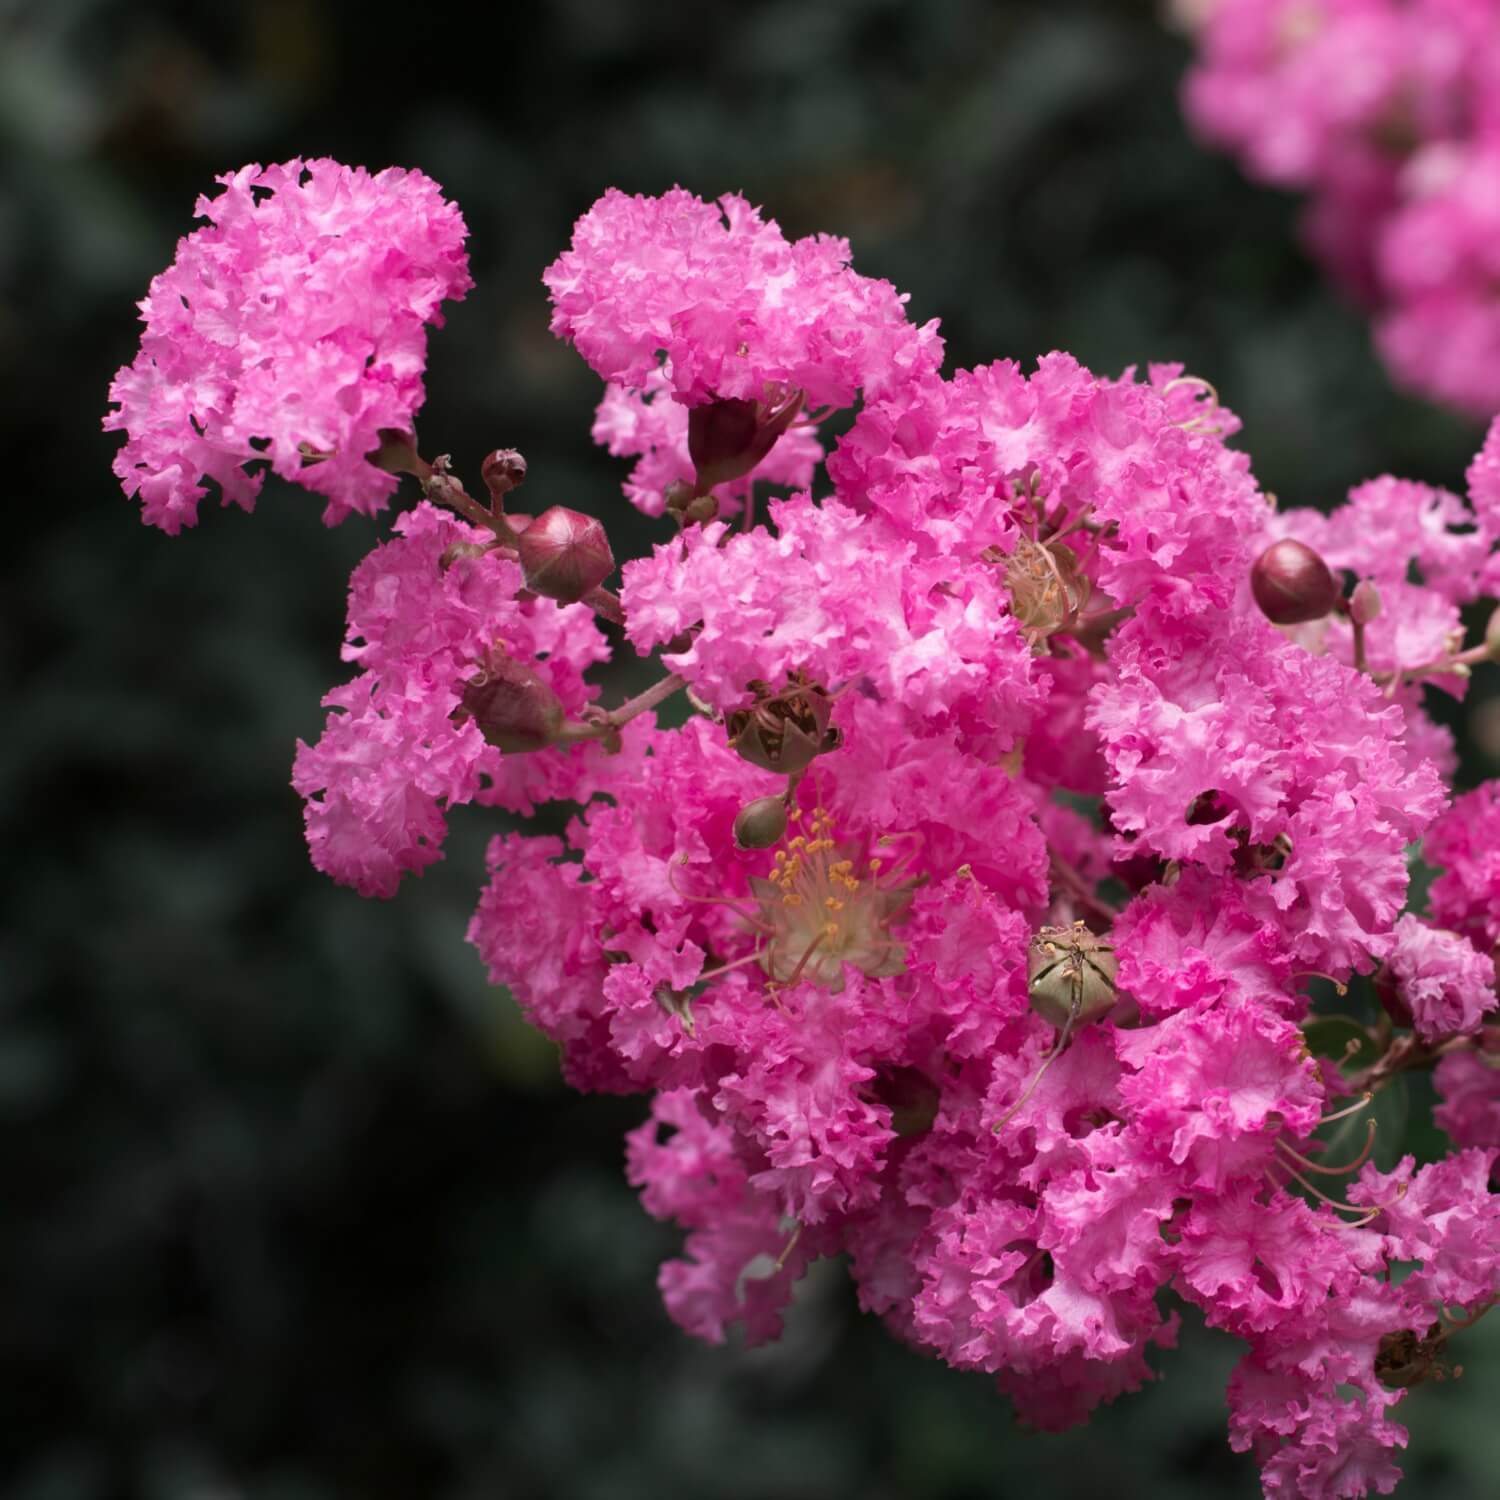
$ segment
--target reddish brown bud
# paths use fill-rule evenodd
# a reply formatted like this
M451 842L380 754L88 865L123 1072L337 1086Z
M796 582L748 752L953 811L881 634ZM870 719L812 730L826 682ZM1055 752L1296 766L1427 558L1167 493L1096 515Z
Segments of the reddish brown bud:
M563 507L552 507L531 521L517 539L517 550L527 587L537 594L567 603L578 601L606 579L616 566L603 528L598 520Z
M530 667L496 650L492 653L479 672L463 687L461 712L471 717L488 743L505 752L516 753L541 749L555 743L565 721L564 709L550 686Z
M689 410L688 450L696 471L698 493L704 493L715 486L746 476L763 460L793 420L802 403L800 390L774 405L738 398L717 398Z
M526 459L516 450L499 449L491 452L483 462L481 470L482 477L496 506L500 507L504 496L524 482L527 472Z
M1366 626L1380 615L1382 606L1379 593L1374 583L1366 578L1357 584L1352 593L1349 602L1349 616L1357 625Z
M1262 553L1251 569L1251 586L1256 602L1268 619L1279 625L1303 623L1324 618L1339 600L1340 587L1320 555L1302 542L1287 538L1273 544Z
M736 844L742 849L766 849L777 843L785 832L788 819L784 798L778 794L757 799L745 805L736 817L733 830Z

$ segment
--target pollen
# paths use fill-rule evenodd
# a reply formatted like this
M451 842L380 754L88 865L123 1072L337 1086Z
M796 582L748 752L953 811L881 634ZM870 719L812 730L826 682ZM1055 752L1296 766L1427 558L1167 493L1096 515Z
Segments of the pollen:
M808 980L836 992L844 987L844 966L849 963L871 978L904 973L904 946L891 937L891 926L904 915L919 880L905 876L900 863L887 871L881 858L862 859L862 849L839 840L830 812L820 804L802 815L799 808L788 814L802 829L773 853L770 875L750 882L760 908L762 925L770 932L759 959L770 980L780 985Z

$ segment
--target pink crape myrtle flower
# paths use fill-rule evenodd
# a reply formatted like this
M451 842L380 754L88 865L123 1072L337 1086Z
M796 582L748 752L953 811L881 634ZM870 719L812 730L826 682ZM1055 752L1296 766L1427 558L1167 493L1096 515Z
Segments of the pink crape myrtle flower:
M1477 1031L1485 1014L1500 1004L1495 988L1495 964L1488 954L1480 953L1460 934L1434 929L1408 913L1397 923L1387 967L1401 1000L1412 1015L1415 1032L1429 1042Z
M397 521L398 538L375 549L351 578L348 635L342 656L364 670L323 700L331 710L322 736L314 745L298 744L292 784L306 800L307 837L315 865L366 895L392 896L404 871L418 872L440 857L448 808L475 799L525 812L538 802L581 791L592 749L507 757L487 741L474 715L461 711L465 688L496 650L536 671L564 710L579 711L594 695L582 672L609 652L587 608L514 598L522 582L518 565L494 554L442 561L449 548L482 542L483 533L424 503Z
M552 331L570 342L603 380L642 390L662 355L674 397L690 408L715 398L766 400L768 390L801 391L808 409L849 406L859 390L874 398L939 365L943 348L933 321L919 328L909 322L902 298L890 284L855 273L847 241L823 234L791 242L742 197L728 193L712 204L678 187L659 197L629 196L612 188L576 223L572 245L542 276L553 301Z
M1466 935L1477 947L1486 951L1500 944L1500 781L1491 781L1455 800L1451 808L1434 824L1425 842L1424 857L1441 870L1428 896L1433 921Z
M624 1166L647 1211L684 1231L658 1282L671 1318L709 1343L777 1338L814 1261L842 1256L862 1305L908 1345L992 1380L1029 1425L1057 1432L1157 1377L1186 1309L1242 1346L1228 1392L1230 1444L1254 1455L1266 1495L1344 1500L1394 1486L1405 1391L1449 1370L1449 1343L1500 1296L1500 1105L1494 952L1500 940L1500 803L1493 783L1448 802L1454 744L1425 711L1428 688L1459 695L1492 648L1464 646L1465 611L1500 583L1500 422L1458 494L1386 475L1363 482L1333 514L1275 510L1231 440L1239 424L1207 382L1169 364L1102 378L1063 352L942 375L936 327L914 325L891 287L853 273L842 240L787 240L739 197L708 204L678 189L657 199L607 193L545 276L559 332L606 381L593 436L633 466L626 499L678 528L612 574L608 522L557 507L534 519L505 511L527 465L508 448L481 464L488 505L414 450L410 413L375 401L383 366L360 362L338 433L243 428L227 390L273 378L271 364L229 365L265 331L256 306L225 344L181 342L179 384L222 400L217 426L189 412L189 458L146 496L156 519L185 525L212 459L246 480L224 434L281 435L285 470L348 510L389 492L365 486L364 412L404 432L402 467L425 493L353 572L343 656L356 675L327 694L324 730L293 762L313 862L337 881L382 898L441 856L449 816L464 803L504 809L467 935L490 977L555 1044L570 1086L643 1097ZM1332 170L1417 81L1463 79L1473 60L1389 20L1385 0L1330 3L1322 41L1304 39L1285 4L1223 0L1214 64L1235 94L1203 105L1287 179ZM271 232L327 171L226 208L239 286L260 286L290 254L315 289L307 237ZM1435 1066L1439 1123L1459 1149L1431 1163L1401 1157L1368 1106L1403 1071ZM662 675L608 710L597 677L619 639ZM293 371L346 346L321 323L282 320L276 354ZM417 300L361 304L419 339L458 262ZM417 213L386 268L430 264L436 218ZM1436 871L1426 912L1409 910L1408 860L1418 845ZM1321 1021L1364 1033L1343 1056L1323 1055ZM836 444L819 431L827 409L858 404ZM1422 0L1412 11L1463 18L1470 0ZM1315 982L1344 990L1336 1019L1314 1007ZM543 802L563 804L541 832L524 823ZM791 492L757 507L759 484Z
M1500 1064L1492 1050L1483 1053L1457 1052L1442 1059L1434 1071L1434 1084L1442 1101L1434 1111L1434 1121L1459 1146L1500 1149Z
M144 331L140 353L113 380L105 428L128 434L114 467L128 494L141 496L144 520L172 534L195 524L206 478L220 485L225 502L252 509L264 477L245 468L262 458L276 474L326 497L325 522L332 525L354 510L372 515L395 491L396 477L370 462L384 430L409 431L423 400L427 325L441 325L441 302L462 297L470 287L462 215L422 173L391 168L376 174L318 159L244 168L221 177L222 192L198 200L195 212L211 222L181 239L173 265L155 278L141 308Z

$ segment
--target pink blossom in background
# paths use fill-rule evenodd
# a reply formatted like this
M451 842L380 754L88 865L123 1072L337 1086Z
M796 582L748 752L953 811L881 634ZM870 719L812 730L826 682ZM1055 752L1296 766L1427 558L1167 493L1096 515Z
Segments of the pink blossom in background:
M1500 214L1500 30L1487 0L1216 0L1191 24L1199 54L1183 85L1188 121L1206 141L1236 154L1252 177L1309 194L1304 227L1310 246L1336 277L1372 308L1375 341L1398 384L1481 419L1500 411L1500 299L1496 279Z
M225 502L251 509L264 477L245 468L262 457L274 472L328 498L324 521L332 525L354 510L373 515L396 489L396 478L368 461L384 429L408 430L423 400L427 325L441 325L441 302L462 297L470 286L461 214L422 173L391 168L376 174L318 159L244 168L221 178L222 192L198 200L195 212L211 222L181 239L173 265L155 279L141 307L145 330L137 359L115 375L105 427L128 434L114 465L127 493L142 498L144 520L171 533L195 524L206 478L219 485Z
M1483 949L1500 943L1500 781L1491 781L1455 800L1450 810L1434 824L1425 842L1424 857L1442 870L1430 891L1430 911L1435 921L1464 934Z

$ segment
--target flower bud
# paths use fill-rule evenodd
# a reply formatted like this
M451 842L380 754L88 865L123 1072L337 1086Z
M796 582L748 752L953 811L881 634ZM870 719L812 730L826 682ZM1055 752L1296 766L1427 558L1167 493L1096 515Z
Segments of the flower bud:
M1363 579L1354 588L1349 601L1349 612L1351 620L1357 625L1366 626L1381 614L1381 601L1379 593L1375 585L1371 580Z
M778 794L757 799L745 805L736 817L733 830L736 844L743 849L766 849L777 843L785 832L788 819L784 798Z
M500 506L504 496L524 482L527 471L526 459L516 450L496 449L484 459L481 470L482 477L495 505Z
M1100 939L1081 921L1068 928L1042 927L1033 939L1028 956L1029 992L1033 1011L1054 1028L1091 1021L1107 1013L1116 1003L1115 980L1118 960L1108 939Z
M536 593L565 603L577 602L601 583L614 569L615 563L602 525L595 519L564 507L553 507L534 518L517 539L517 550L527 587Z
M473 719L487 743L509 754L539 750L555 743L565 721L564 709L550 686L530 667L513 659L497 648L489 657L477 675L464 684L460 711Z
M758 696L751 708L732 711L725 719L729 745L751 764L779 774L794 775L806 768L818 755L837 748L842 739L838 730L829 726L833 702L824 688L793 673L785 690L773 694L766 683L754 681L748 685Z
M719 509L717 499L711 494L697 494L691 484L683 480L676 480L669 484L664 491L665 510L682 526L693 524L704 524L716 518Z
M698 493L705 493L715 486L740 478L751 472L766 456L801 408L801 391L797 391L774 406L741 398L719 398L689 409L688 451L695 468Z
M1324 618L1339 600L1340 588L1329 568L1316 551L1299 541L1287 538L1270 545L1259 557L1251 569L1251 588L1257 604L1269 620L1278 625L1304 623Z

